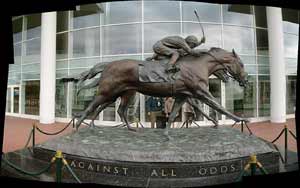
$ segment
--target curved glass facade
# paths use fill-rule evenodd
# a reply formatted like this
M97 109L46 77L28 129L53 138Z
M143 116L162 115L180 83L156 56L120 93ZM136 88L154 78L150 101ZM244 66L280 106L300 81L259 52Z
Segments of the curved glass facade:
M117 2L82 5L78 11L69 11L57 12L56 77L56 117L68 118L75 112L83 110L93 98L97 89L86 90L76 96L76 87L72 84L61 84L58 80L64 76L79 73L100 62L109 61L126 58L137 59L141 60L152 55L152 46L155 42L163 37L171 35L179 35L184 37L191 34L202 36L201 30L193 11L197 8L206 36L206 43L198 48L221 47L231 51L233 47L240 56L245 65L246 70L249 74L250 85L244 90L235 82L223 83L219 80L212 77L210 81L210 91L218 99L220 103L233 113L253 118L266 117L270 116L270 87L268 43L268 32L265 7L242 5L225 5L195 2L167 1L132 1L128 2ZM10 65L8 85L20 87L20 113L38 115L38 105L40 58L41 28L41 14L30 15L13 18L15 65ZM298 26L299 12L282 8L287 82L287 114L294 113L298 42ZM131 121L135 117L139 118L142 122L149 121L145 107L147 96L138 95L130 108L129 113ZM116 112L119 100L111 105L100 114L98 120L108 123L120 121L119 117ZM226 121L226 116L219 116L220 121ZM202 121L203 117L199 116L197 120ZM206 112L210 112L209 108L205 107ZM132 110L137 107L136 113Z

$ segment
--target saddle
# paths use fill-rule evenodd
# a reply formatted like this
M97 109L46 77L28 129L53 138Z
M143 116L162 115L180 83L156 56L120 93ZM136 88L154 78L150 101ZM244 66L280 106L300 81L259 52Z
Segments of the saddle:
M142 82L150 83L157 82L155 83L166 82L173 82L179 78L180 76L180 71L174 72L166 72L166 69L168 65L169 59L163 59L165 60L155 61L143 61L139 63L139 69L138 67L139 75L139 81ZM179 68L179 62L176 62L176 63Z

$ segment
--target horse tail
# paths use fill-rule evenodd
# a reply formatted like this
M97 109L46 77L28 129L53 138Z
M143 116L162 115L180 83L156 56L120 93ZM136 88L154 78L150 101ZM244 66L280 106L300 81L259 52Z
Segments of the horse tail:
M88 89L92 88L97 87L101 77L94 79L94 81L89 84L83 86L78 89L77 94L78 96L80 92L81 91L85 89Z

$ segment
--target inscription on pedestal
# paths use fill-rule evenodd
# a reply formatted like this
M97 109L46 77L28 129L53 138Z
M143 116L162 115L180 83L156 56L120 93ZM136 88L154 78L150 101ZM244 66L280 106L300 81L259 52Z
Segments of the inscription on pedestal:
M66 159L72 168L77 169L89 171L102 174L122 176L135 177L141 177L164 178L174 178L195 177L199 177L214 176L224 174L228 174L237 172L241 171L241 160L230 161L226 161L218 162L214 164L192 164L192 163L179 166L170 164L163 164L160 166L157 164L149 165L131 165L128 163L124 163L124 165L112 164L107 163L95 162L86 160Z

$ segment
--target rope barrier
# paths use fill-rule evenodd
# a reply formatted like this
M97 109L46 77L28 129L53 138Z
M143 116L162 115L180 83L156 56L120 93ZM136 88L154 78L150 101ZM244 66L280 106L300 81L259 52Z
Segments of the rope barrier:
M63 129L55 133L48 133L42 130L34 123L33 125L37 130L43 134L47 135L51 135L51 136L59 134L65 130L71 123L70 121Z
M288 129L287 124L285 124L283 129L279 134L271 143L273 143L274 146L277 151L279 151L279 153L281 160L283 163L287 163L288 157L287 158L288 144L288 133L290 133L294 139L297 139L296 135L290 130ZM278 148L274 143L281 137L284 132L284 161L282 155Z
M32 172L26 171L22 169L21 168L16 166L3 157L2 156L2 161L10 167L21 173L25 174L26 175L36 176L41 175L41 174L46 172L52 167L53 163L54 162L49 163L48 166L47 166L41 170L37 172Z
M59 150L57 150L55 155L47 166L41 170L37 172L31 172L24 170L8 161L3 155L2 160L2 161L10 167L21 173L26 175L37 176L42 174L46 172L51 168L55 161L56 165L56 182L60 183L62 179L62 169L65 165L66 166L68 171L70 172L72 176L78 183L82 183L80 180L71 168L67 162L64 158L61 151Z
M253 134L251 130L248 126L246 121L242 120L241 123L241 132L244 132L244 124L248 130L251 136ZM230 126L233 127L237 124L237 120L233 125Z
M269 173L267 171L257 159L256 155L251 155L250 158L249 162L246 164L244 168L240 174L237 179L237 181L241 181L242 177L246 174L250 167L251 171L251 176L253 176L257 173L256 172L257 167L261 172L261 173L265 175Z
M33 135L33 127L32 130L30 132L29 136L25 145L24 148L27 148L31 139Z

